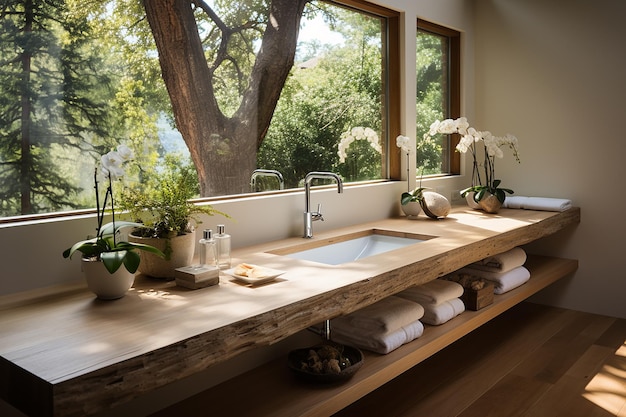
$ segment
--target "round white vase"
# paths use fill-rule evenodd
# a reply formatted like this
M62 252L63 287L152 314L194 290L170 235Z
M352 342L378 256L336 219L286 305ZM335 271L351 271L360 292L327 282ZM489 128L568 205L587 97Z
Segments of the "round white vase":
M135 277L133 273L128 272L123 264L115 273L111 274L106 268L102 262L98 260L83 259L81 265L88 287L99 299L108 300L118 299L124 296L133 285Z
M472 192L467 193L465 197L467 203L470 208L475 209L481 209L481 207L479 203L474 200L474 198L475 192L471 191Z
M420 204L421 203L412 201L413 202L406 203L408 204L401 205L402 210L407 217L410 218L415 218L421 213L422 209Z

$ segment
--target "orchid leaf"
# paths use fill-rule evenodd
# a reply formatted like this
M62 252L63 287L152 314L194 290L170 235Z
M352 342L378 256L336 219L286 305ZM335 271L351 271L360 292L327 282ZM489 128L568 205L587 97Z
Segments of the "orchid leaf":
M138 253L131 251L127 251L123 261L124 261L124 265L129 272L134 274L137 270L139 266L140 262L140 257Z
M410 193L406 192L404 192L401 196L401 204L404 205L408 204L409 202L413 201L413 197Z
M124 258L130 253L126 250L118 250L120 251L105 252L101 253L100 257L106 268L111 274L115 273L124 262ZM129 270L129 272L135 272L130 270Z
M99 252L97 244L97 238L94 238L86 240L80 241L76 243L71 247L67 249L63 252L63 258L70 258L76 251L80 251L86 257L97 255Z
M136 222L122 221L117 221L115 222L111 222L104 225L102 227L100 230L100 236L114 235L116 233L120 230L127 227L140 227L144 225Z

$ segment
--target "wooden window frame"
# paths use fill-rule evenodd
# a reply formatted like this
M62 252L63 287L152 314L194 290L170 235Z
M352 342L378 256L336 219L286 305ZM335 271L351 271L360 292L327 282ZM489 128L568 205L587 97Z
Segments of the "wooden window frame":
M421 19L417 19L417 30L420 30L447 37L449 42L449 117L455 119L461 116L461 40L461 33L455 30L436 24ZM455 151L456 147L460 140L460 135L452 134L450 140L450 145L448 151L448 155L443 156L448 158L449 164L449 172L442 175L461 175L461 170L460 153Z

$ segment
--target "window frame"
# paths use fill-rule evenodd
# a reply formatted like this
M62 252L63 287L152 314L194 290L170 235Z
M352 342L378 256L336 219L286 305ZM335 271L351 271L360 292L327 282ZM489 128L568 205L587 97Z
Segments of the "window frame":
M375 183L393 180L401 180L401 160L399 152L392 152L390 142L401 133L401 53L400 12L362 0L321 0L328 3L350 8L377 16L386 20L386 31L385 42L382 47L385 52L384 57L383 70L385 75L383 79L384 103L386 110L382 116L383 128L388 134L380 136L385 142L381 144L383 148L382 162L383 178L379 180L373 180L351 183L345 186L358 185L365 183ZM0 217L0 225L16 224L27 222L38 222L84 215L93 215L96 211L95 207L82 209L14 216ZM191 200L196 203L207 203L240 199L252 196L295 193L300 192L302 188L294 188L288 190L272 191L257 193L248 193L200 198Z
M449 61L448 70L448 79L449 91L448 93L449 113L447 117L454 119L461 117L461 32L418 18L416 22L417 34L421 31L430 33L447 38L449 47L448 52ZM448 159L448 172L441 173L440 176L461 175L461 158L460 153L455 151L456 147L460 140L460 135L454 133L450 138L447 154L441 156Z

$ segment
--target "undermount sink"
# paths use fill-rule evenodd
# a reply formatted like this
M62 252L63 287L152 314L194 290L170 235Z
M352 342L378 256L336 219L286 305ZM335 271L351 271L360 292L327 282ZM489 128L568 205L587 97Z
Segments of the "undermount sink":
M375 229L365 231L320 241L316 241L290 248L270 252L292 258L332 265L337 265L362 259L429 240L432 236L395 232Z

